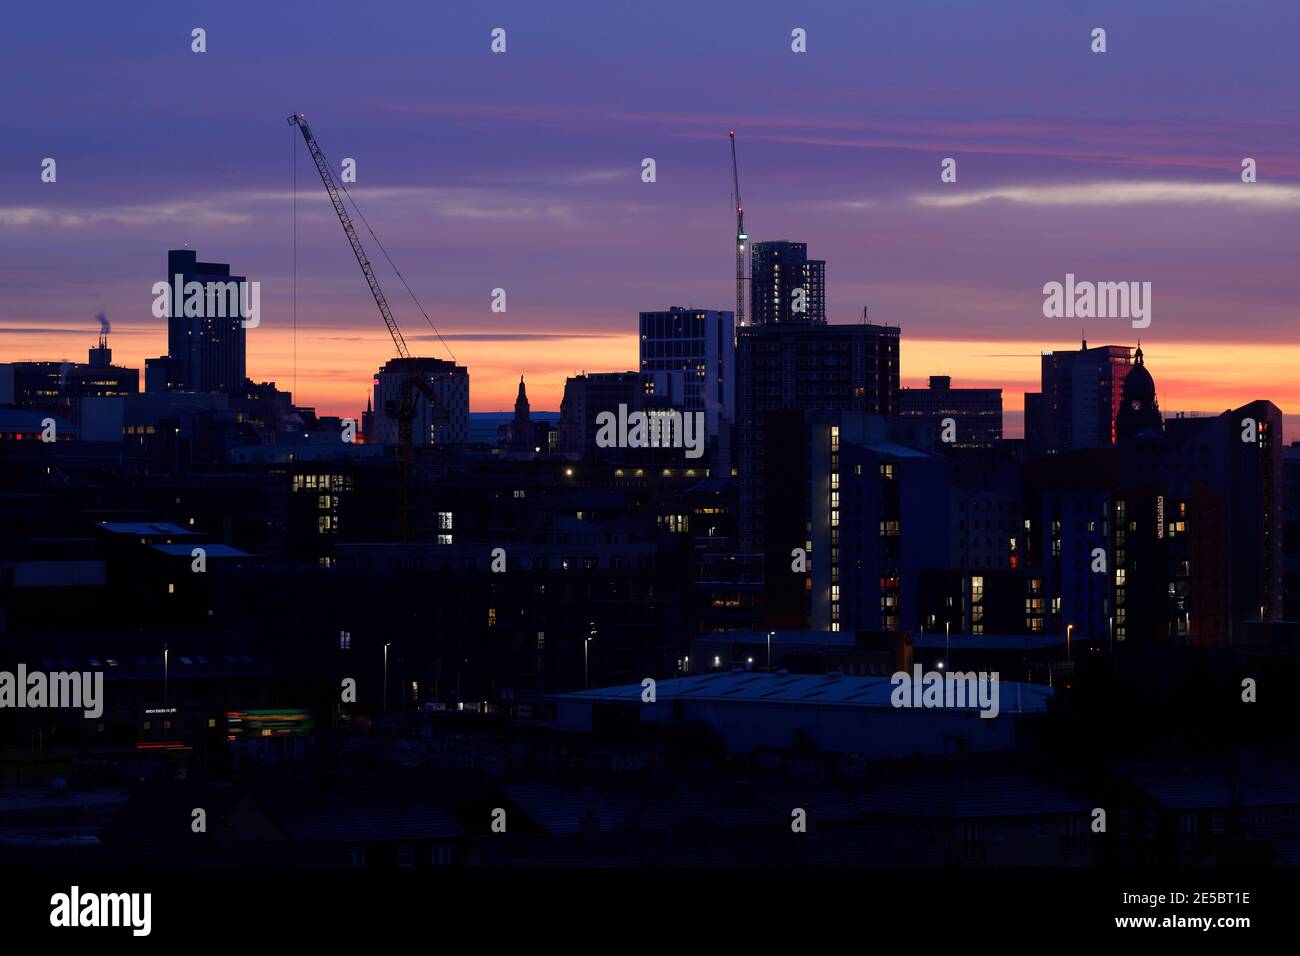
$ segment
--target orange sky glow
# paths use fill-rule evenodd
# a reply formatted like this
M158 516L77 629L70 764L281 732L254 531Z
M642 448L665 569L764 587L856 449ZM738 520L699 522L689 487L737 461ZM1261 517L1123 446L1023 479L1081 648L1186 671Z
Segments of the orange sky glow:
M1220 412L1258 398L1269 398L1288 413L1300 408L1300 344L1231 344L1219 342L1148 342L1144 346L1148 365L1156 379L1162 411ZM470 368L472 411L511 411L520 373L525 375L532 408L558 412L566 377L584 371L611 371L637 368L637 335L622 335L554 332L545 338L520 341L450 339L457 360ZM955 387L1003 387L1008 436L1019 436L1023 392L1038 389L1041 343L1013 341L918 339L903 335L901 376L903 386L923 387L931 374L951 375ZM325 414L352 416L363 410L371 382L363 370L377 369L391 354L391 344L384 332L339 334L337 328L298 327L295 401ZM63 358L83 362L95 336L83 327L7 336L0 326L0 361ZM249 333L248 375L256 381L275 381L282 389L294 388L294 337L289 329L264 327ZM164 351L157 328L117 325L110 338L115 363L143 369L144 358ZM436 343L421 342L415 350L419 354L447 357ZM1061 348L1077 348L1077 344L1061 342Z

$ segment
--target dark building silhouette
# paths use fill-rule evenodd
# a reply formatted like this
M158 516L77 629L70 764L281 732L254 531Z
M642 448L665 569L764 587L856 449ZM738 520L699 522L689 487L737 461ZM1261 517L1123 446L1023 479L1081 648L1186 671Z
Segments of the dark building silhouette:
M525 388L524 377L521 375L514 411L514 418L511 424L510 441L509 447L512 452L519 453L528 453L534 448L532 432L532 424L530 420L530 407Z
M1115 430L1117 441L1123 442L1145 433L1149 434L1162 432L1163 422L1157 401L1155 385L1151 375L1145 366L1143 351L1139 345L1134 356L1134 364L1125 377L1122 392L1120 406L1116 416Z
M1129 348L1117 346L1088 347L1085 338L1079 350L1059 350L1043 353L1041 360L1041 393L1026 393L1025 400L1027 445L1031 454L1057 453L1071 450L1112 446L1115 441L1115 423L1120 408L1124 383L1132 362Z
M529 457L554 451L556 432L554 425L550 421L532 419L523 376L521 376L512 420L500 423L497 427L497 445L507 455L514 457Z
M176 390L184 390L183 364L179 359L167 356L146 359L145 372L146 392L153 394Z
M751 325L762 326L786 323L823 324L827 321L825 307L825 260L808 260L806 243L781 240L753 243L751 251Z
M0 365L0 405L13 405L23 409L49 412L76 424L81 422L81 401L85 399L133 395L139 392L139 371L134 369L111 365L112 350L107 346L107 333L102 331L96 346L89 349L89 363L57 362L17 362Z
M716 440L721 427L735 422L735 325L733 312L707 309L687 309L673 307L665 311L645 311L640 313L640 368L642 372L663 371L682 371L684 378L683 410L704 412L706 429L710 440Z
M842 411L889 417L897 411L899 390L899 328L879 325L804 325L789 323L745 327L738 332L738 428L740 499L740 549L746 553L765 553L769 562L783 562L788 574L789 551L806 540L804 518L791 518L786 496L808 482L807 459L791 451L806 446L804 411Z
M955 447L989 447L1002 438L1002 390L998 388L952 388L950 376L935 375L930 377L928 387L923 389L904 388L900 391L898 415L904 427L903 436L905 440L931 450ZM952 420L951 441L944 440L945 420Z
M375 373L373 384L372 434L367 440L374 444L396 445L399 441L398 408L412 376L422 378L432 390L436 400L431 402L422 398L416 401L412 429L412 440L415 445L442 445L466 443L469 439L469 405L470 383L468 369L451 361L425 357L392 358Z
M952 464L946 458L907 447L882 434L884 420L866 421L863 416L844 415L827 442L826 452L830 494L824 505L825 518L815 513L812 525L815 558L812 577L813 627L828 617L833 630L897 632L916 628L920 621L922 569L947 566L949 559L950 510L952 499Z
M238 393L243 387L246 375L246 332L242 313L245 277L232 275L228 264L198 261L196 251L183 249L168 251L167 281L171 290L168 315L168 356L178 364L165 373L167 381L185 391ZM179 284L182 306L185 300L184 287L194 281L204 288L203 302L198 315L185 315L186 308L177 309L177 288Z
M658 409L680 409L684 402L685 373L681 371L660 371L648 372L627 371L617 372L584 373L567 378L562 399L557 447L560 453L573 457L594 457L607 461L646 460L680 458L680 450L605 448L597 448L597 417L606 412L617 415L620 405L626 406L628 413Z
M1288 621L1300 621L1300 441L1293 441L1284 449L1284 540L1285 570L1283 618Z

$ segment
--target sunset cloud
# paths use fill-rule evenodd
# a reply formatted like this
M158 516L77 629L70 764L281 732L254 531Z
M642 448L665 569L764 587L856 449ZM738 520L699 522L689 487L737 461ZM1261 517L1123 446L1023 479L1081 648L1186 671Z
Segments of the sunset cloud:
M1004 186L980 191L931 193L912 196L914 202L929 207L966 207L1000 200L1015 204L1037 206L1118 206L1155 203L1176 204L1228 203L1263 209L1300 209L1300 186L1260 183L1209 183L1154 181L1115 181L1111 182L1069 183L1023 186Z

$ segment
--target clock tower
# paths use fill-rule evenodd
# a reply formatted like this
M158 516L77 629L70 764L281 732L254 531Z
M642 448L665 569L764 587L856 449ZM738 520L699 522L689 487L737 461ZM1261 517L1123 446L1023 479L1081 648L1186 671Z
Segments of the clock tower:
M1120 443L1144 433L1153 431L1158 433L1163 431L1163 420L1158 406L1154 381L1145 364L1143 352L1139 344L1134 357L1134 364L1124 380L1121 403L1116 420L1116 436Z

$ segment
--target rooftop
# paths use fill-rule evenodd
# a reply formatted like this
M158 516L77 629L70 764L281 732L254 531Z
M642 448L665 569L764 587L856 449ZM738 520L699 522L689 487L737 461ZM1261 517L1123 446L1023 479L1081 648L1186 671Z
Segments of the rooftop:
M135 536L181 535L190 536L196 533L180 526L165 522L99 522L98 526L109 533Z
M803 675L778 672L732 670L658 681L656 685L656 701L699 700L718 702L738 701L786 705L818 705L868 708L893 709L890 698L893 688L892 678L863 676ZM999 681L1000 709L1004 711L1043 712L1053 691L1044 685ZM640 702L643 689L640 683L559 694L562 700L619 703Z
M200 545L186 544L160 544L152 545L152 549L171 556L190 558L194 547L202 547L206 558L227 558L252 557L248 553L221 543L205 543Z

